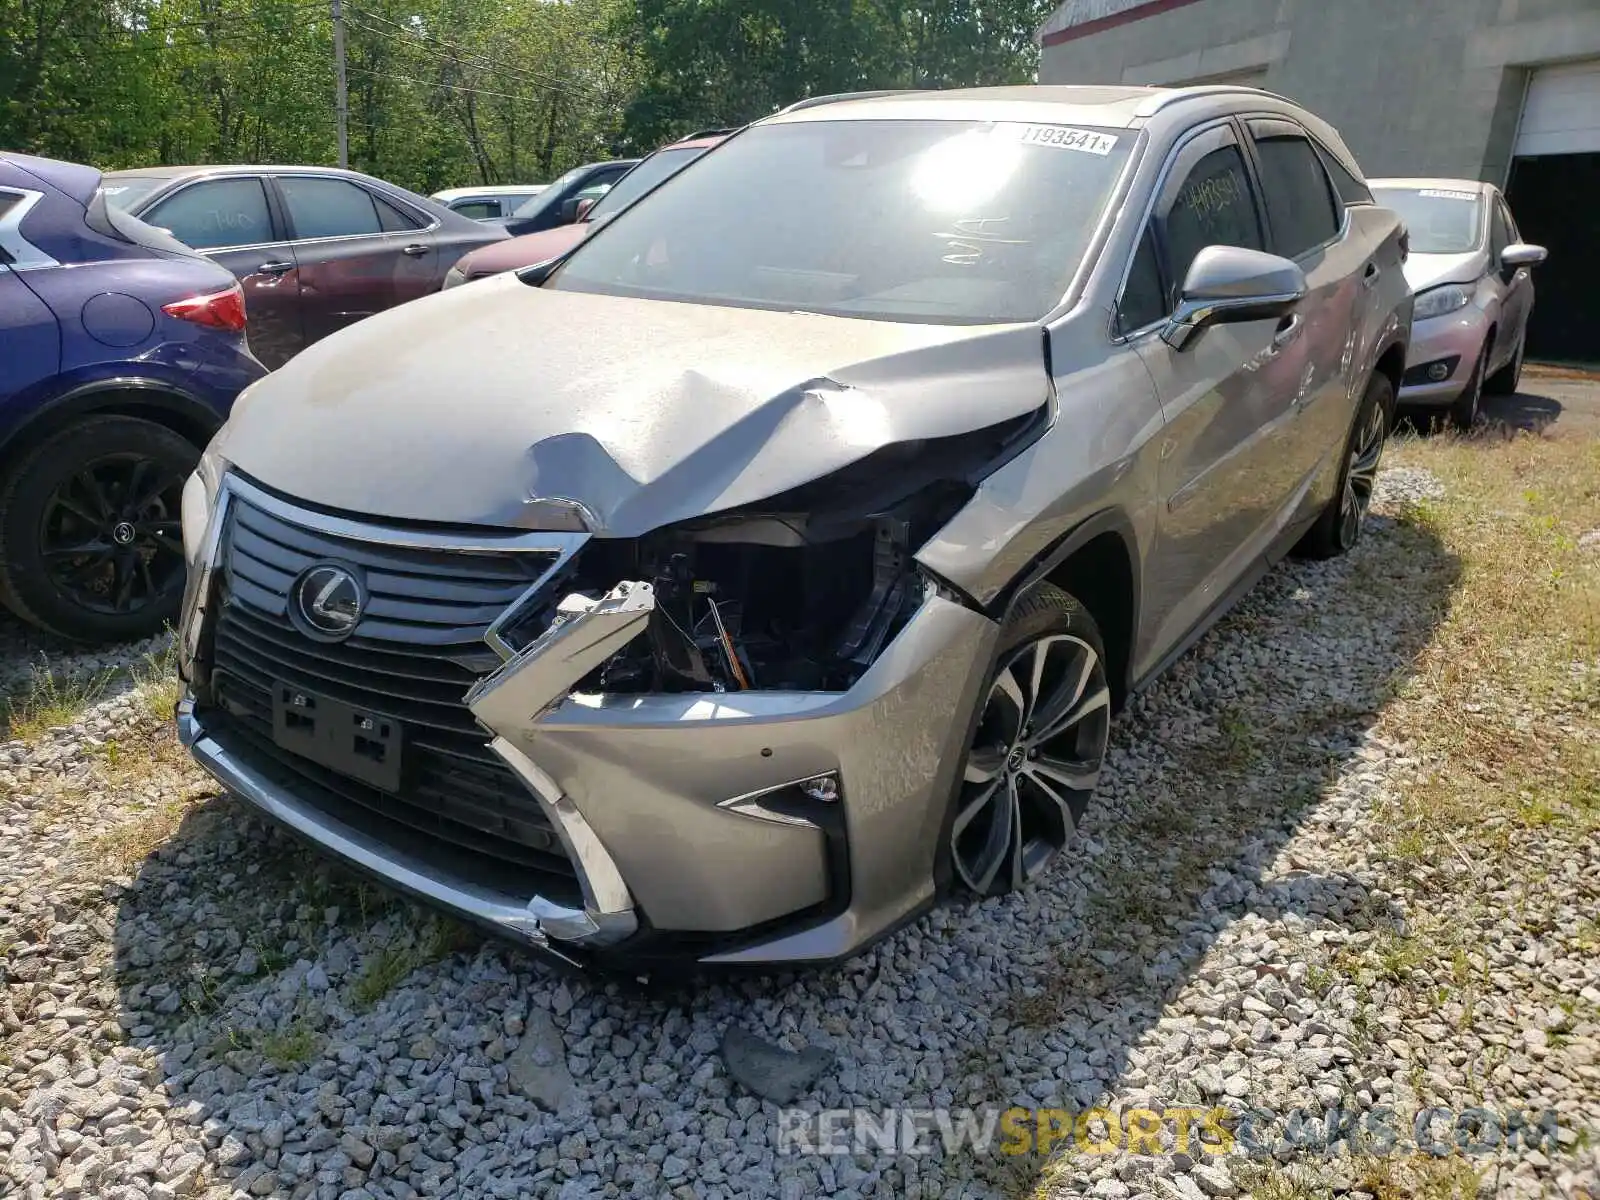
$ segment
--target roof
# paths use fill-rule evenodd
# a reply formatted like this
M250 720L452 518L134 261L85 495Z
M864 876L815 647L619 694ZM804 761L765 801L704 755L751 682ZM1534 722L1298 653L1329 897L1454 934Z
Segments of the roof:
M767 123L857 119L997 120L1076 124L1127 128L1139 123L1148 114L1139 112L1145 102L1169 89L1111 86L1024 85L1018 86L872 94L856 98L846 96L831 102L819 97L814 102L767 117Z
M711 134L690 137L663 145L656 152L663 150L694 149L707 149L719 144L735 131L730 131L725 133Z
M33 177L34 181L43 181L72 197L82 204L87 204L93 197L101 179L100 172L91 166L6 151L0 153L0 163L7 163ZM19 181L10 181L14 186Z
M1405 178L1370 178L1366 181L1371 188L1389 188L1418 190L1427 189L1486 194L1494 190L1492 185L1476 180L1435 177L1409 177Z
M311 173L329 175L340 175L371 181L376 178L357 171L324 165L294 164L194 164L141 167L105 172L105 177L180 178L192 175L271 174ZM397 187L382 180L376 180L390 187Z
M541 183L534 183L525 185L492 185L472 186L444 189L431 193L433 199L447 201L469 196L525 195L537 194L549 185Z

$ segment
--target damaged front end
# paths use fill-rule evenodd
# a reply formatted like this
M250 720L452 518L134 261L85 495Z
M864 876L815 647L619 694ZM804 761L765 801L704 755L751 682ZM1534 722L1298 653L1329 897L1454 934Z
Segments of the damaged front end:
M180 731L196 760L235 794L359 869L526 944L576 961L769 963L840 958L932 898L930 864L961 756L960 714L972 711L998 628L983 611L919 567L915 552L967 503L981 480L1038 436L1050 419L1046 408L974 432L894 444L773 498L621 538L562 530L483 533L375 524L306 507L225 472L193 559L194 581L184 615ZM302 611L331 567L350 583L357 622L344 638L319 633Z
M755 690L845 692L855 684L922 603L930 583L913 555L970 500L980 481L1036 438L1048 422L1048 407L971 433L889 445L841 470L755 505L688 521L632 539L594 539L535 586L492 626L486 639L507 662L475 688L468 701L489 728L514 715L491 701L518 679L514 714L525 722L571 694L614 696Z

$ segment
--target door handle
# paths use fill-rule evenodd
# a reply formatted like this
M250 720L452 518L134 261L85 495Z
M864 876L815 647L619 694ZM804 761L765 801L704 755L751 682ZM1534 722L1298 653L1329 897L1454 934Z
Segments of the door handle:
M414 243L404 247L402 252L406 255L412 257L419 257L428 253L429 248L426 244Z
M1303 326L1304 321L1301 314L1295 313L1283 318L1272 340L1272 346L1275 351L1280 350L1294 340Z
M254 273L272 275L281 275L296 268L296 263L289 261L271 261L260 264Z
M1381 275L1381 270L1375 262L1368 262L1362 281L1363 288L1368 289L1372 288L1378 281Z

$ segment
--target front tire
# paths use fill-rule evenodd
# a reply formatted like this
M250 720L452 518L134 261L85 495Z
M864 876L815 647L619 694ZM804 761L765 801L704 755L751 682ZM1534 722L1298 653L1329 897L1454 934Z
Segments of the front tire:
M1487 338L1467 385L1449 410L1450 421L1458 430L1469 431L1476 425L1480 417L1482 396L1485 389L1485 378L1490 358L1490 344Z
M1525 341L1525 333L1519 339L1512 359L1502 368L1487 380L1484 386L1484 392L1496 395L1512 395L1517 392L1524 359Z
M1111 707L1102 637L1090 612L1076 599L1050 584L1038 584L1021 597L1004 624L973 737L966 756L943 850L951 883L981 898L1017 890L1036 878L1064 848L1082 818L1096 785L1108 745Z
M1347 553L1358 542L1370 503L1394 405L1394 387L1386 375L1375 374L1369 383L1346 443L1344 458L1335 492L1314 524L1294 550L1299 556L1314 559L1328 559Z
M70 639L92 642L132 640L156 634L177 618L185 581L180 519L182 489L201 452L183 437L153 422L127 416L96 416L59 431L25 454L0 484L0 598L18 616L47 631Z

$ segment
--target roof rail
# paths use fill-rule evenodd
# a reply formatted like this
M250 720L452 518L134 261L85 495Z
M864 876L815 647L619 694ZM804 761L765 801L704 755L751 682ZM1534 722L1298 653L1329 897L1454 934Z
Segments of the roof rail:
M698 130L681 136L678 141L686 141L719 136L726 136L738 131L738 127L729 127L725 128L714 128Z
M1212 84L1170 88L1159 91L1142 101L1135 112L1135 117L1146 118L1153 116L1163 109L1173 104L1206 96L1244 93L1254 95L1265 96L1293 104L1297 102L1280 94L1241 84Z
M782 115L831 103L907 94L920 89L881 89L874 90L829 94L809 97L793 103L778 110L773 115Z

